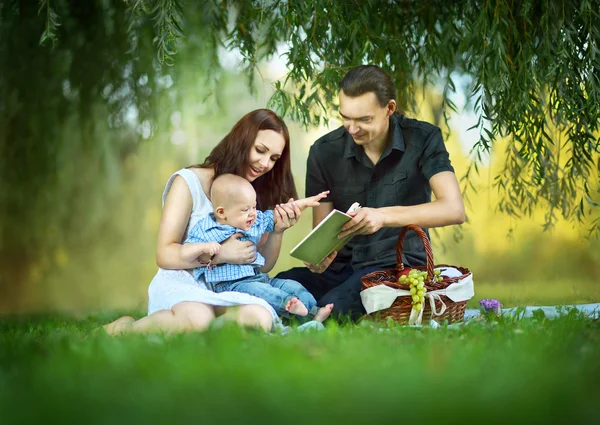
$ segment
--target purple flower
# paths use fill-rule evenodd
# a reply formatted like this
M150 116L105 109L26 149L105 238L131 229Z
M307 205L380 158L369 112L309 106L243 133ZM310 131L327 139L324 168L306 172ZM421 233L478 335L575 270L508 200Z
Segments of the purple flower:
M494 299L484 299L480 300L480 308L486 312L489 312L500 313L500 308L501 310L502 305L498 300Z

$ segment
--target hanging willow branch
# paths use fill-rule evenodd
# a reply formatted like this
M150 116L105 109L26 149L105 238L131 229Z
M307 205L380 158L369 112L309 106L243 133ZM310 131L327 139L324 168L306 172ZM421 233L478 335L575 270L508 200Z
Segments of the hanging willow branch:
M446 122L457 109L449 97L458 91L454 79L465 75L471 82L464 92L474 107L478 122L473 131L478 131L480 138L472 151L475 173L484 155L503 140L507 140L505 168L495 177L494 184L502 196L498 209L514 216L531 215L535 205L546 205L546 226L550 228L559 216L582 222L588 217L598 216L600 168L600 28L594 23L600 21L600 1L468 0L460 2L374 1L272 1L263 6L254 0L229 1L230 10L238 12L235 25L227 34L228 48L239 50L247 64L276 53L278 46L285 45L288 51L283 55L289 70L285 81L275 83L271 105L308 126L323 122L335 106L338 82L346 71L356 65L367 63L379 65L391 73L398 87L400 108L410 110L416 97L416 87L442 86L442 112ZM258 14L266 16L262 26L269 28L260 35L254 30ZM599 220L594 220L590 231L600 233ZM262 48L256 53L255 45Z
M54 44L57 39L57 30L60 25L59 21L58 16L52 7L51 8L50 0L40 0L40 6L37 14L45 14L45 27L39 41L39 45L44 45L49 39Z
M416 87L442 86L442 114L446 120L458 109L449 98L457 92L456 77L465 75L471 82L464 90L479 120L473 130L481 136L472 151L473 162L462 182L468 188L471 172L477 172L482 156L507 139L505 169L495 177L494 185L502 196L498 209L514 216L530 215L535 205L547 206L546 225L550 228L558 216L581 222L598 215L600 168L600 28L594 23L600 21L600 0L465 0L460 2L434 1L321 0L305 1L221 0L208 7L210 15L208 44L216 51L215 40L240 53L250 82L259 60L271 57L284 47L283 58L290 70L284 81L275 82L271 106L307 126L323 123L335 107L338 81L351 67L366 63L376 64L389 71L397 84L400 109L412 110L416 96ZM176 53L176 43L183 35L184 11L197 7L197 3L172 0L128 1L130 8L147 11L154 19L155 41L159 61L171 65ZM592 221L591 232L600 233L600 220ZM51 39L54 17L44 32ZM43 0L42 4L51 17L49 2Z
M161 0L156 1L151 13L155 24L156 35L154 41L157 47L157 55L160 62L168 65L172 65L173 58L177 52L176 45L178 41L184 34L182 22L182 8L178 0Z

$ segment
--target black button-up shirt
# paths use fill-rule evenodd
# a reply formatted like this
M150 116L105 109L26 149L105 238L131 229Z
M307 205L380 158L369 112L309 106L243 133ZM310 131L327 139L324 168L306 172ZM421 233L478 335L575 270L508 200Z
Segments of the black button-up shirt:
M442 171L454 171L439 128L431 124L395 114L390 117L390 132L387 146L377 163L373 165L361 146L356 144L351 136L343 126L320 138L311 146L307 164L306 196L312 196L329 189L331 194L321 202L332 202L335 209L346 212L352 203L359 202L361 206L374 208L394 206L408 206L431 202L431 190L428 179ZM396 248L398 236L403 227L393 228L383 228L371 235L357 235L339 252L331 268L337 271L349 262L354 269L372 266L380 266L384 269L396 266ZM403 243L403 261L405 265L424 265L426 261L424 247L415 232L408 232Z

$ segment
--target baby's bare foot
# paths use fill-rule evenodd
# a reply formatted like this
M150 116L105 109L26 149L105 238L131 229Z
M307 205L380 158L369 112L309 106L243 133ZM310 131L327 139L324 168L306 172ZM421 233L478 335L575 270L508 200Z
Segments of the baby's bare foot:
M308 310L306 306L297 298L292 298L287 304L285 308L285 310L293 314L300 316L305 316L308 314Z
M331 303L319 309L319 310L315 315L314 320L318 322L322 322L326 319L328 318L332 311L334 305L335 304Z
M107 334L112 335L116 335L120 333L124 328L132 324L136 320L130 316L124 316L108 324L103 326L103 327Z

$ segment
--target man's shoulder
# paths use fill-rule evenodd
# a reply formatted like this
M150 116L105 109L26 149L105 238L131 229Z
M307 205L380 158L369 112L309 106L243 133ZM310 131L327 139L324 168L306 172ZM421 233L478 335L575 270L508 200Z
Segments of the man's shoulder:
M437 126L428 122L419 120L412 118L407 117L404 115L396 115L396 121L402 130L407 130L423 134L424 135L428 135L435 131L440 130Z
M337 147L342 147L345 145L347 130L342 126L324 135L315 141L313 145L313 149L322 149L330 147L336 148Z

